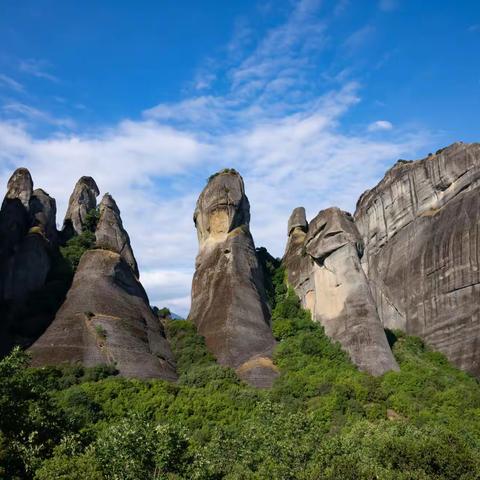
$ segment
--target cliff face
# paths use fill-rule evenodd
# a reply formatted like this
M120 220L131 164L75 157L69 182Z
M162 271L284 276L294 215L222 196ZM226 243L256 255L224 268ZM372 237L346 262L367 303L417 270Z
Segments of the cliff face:
M99 207L100 216L95 233L97 247L114 251L120 254L123 259L131 268L136 277L139 278L139 272L136 260L133 253L130 243L130 239L127 233L123 227L122 221L120 216L120 212L114 199L107 193L103 197Z
M199 243L199 251L196 261L196 268L192 285L192 303L189 319L197 325L199 333L205 337L207 346L216 357L219 363L236 369L241 378L256 386L270 386L277 373L271 359L274 342L270 324L270 314L263 283L262 273L257 260L254 243L249 230L250 213L248 200L245 194L243 180L236 171L224 171L211 178L198 200L194 215L194 219Z
M357 229L350 215L336 208L331 208L322 211L307 225L304 208L299 208L294 210L290 218L288 231L289 237L284 260L288 275L288 281L298 294L304 307L311 311L313 319L323 325L328 336L339 342L355 364L361 369L375 375L398 369L389 346L381 323L376 311L374 300L370 291L367 279L361 267L360 260L363 246Z
M138 272L131 248L120 218L120 213L112 197L106 195L102 201L100 218L97 228L96 237L101 240L101 249L90 250L83 254L66 299L51 325L30 349L33 365L41 365L79 362L87 367L101 363L114 364L122 375L129 377L146 378L160 378L172 380L176 378L174 361L161 324L151 310L146 293L138 280Z
M382 323L389 328L399 328L410 334L421 336L428 344L446 354L446 356L459 367L480 376L480 144L467 144L457 143L422 160L411 162L400 161L390 170L376 187L364 193L359 200L355 214L355 221L365 244L365 253L362 260Z
M48 315L37 315L35 321L25 317L24 313L28 308L26 304L31 294L45 286L52 264L52 257L57 247L57 239L55 223L56 206L55 200L42 190L38 189L33 192L33 183L29 170L20 167L14 172L7 185L7 191L0 212L0 324L0 352L5 353L16 343L27 345L41 333L51 319Z

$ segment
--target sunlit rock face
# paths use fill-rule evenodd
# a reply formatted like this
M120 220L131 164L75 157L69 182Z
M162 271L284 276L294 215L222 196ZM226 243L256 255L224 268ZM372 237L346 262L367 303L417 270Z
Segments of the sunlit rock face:
M366 277L361 266L362 243L357 229L351 216L337 208L331 208L321 211L308 225L305 216L305 210L301 207L294 210L290 218L288 230L289 237L283 261L287 271L289 284L293 287L300 298L304 307L311 311L313 319L323 325L328 336L339 342L355 364L361 369L375 375L379 375L391 370L397 370L398 366L393 356L377 313L373 297Z
M129 265L136 276L139 277L139 272L136 260L131 247L129 235L124 228L120 215L120 211L114 199L107 192L103 197L99 207L99 211L100 215L95 234L97 247L110 250L120 254L125 261Z
M199 249L192 286L192 304L189 319L195 323L200 334L205 337L207 346L221 364L235 368L240 377L253 385L260 387L269 387L278 373L271 360L272 351L275 342L271 331L270 314L263 283L262 272L257 259L253 240L249 230L250 212L242 178L236 171L226 170L212 176L197 202L194 218L199 244Z
M30 349L33 365L55 365L63 363L79 363L88 367L100 364L115 365L119 372L126 377L176 379L174 360L162 326L150 307L147 295L138 279L138 272L128 240L128 235L123 228L119 211L112 197L107 194L102 201L100 218L95 237L101 241L101 248L86 251L82 256L66 299L51 325Z
M410 162L400 161L388 171L378 185L361 196L355 214L355 221L366 247L361 263L367 274L381 320L386 327L402 329L410 334L421 336L428 344L442 352L459 367L480 376L480 144L456 143L422 160Z
M80 235L83 231L87 215L91 210L96 208L97 204L96 198L99 194L98 186L93 178L88 176L82 176L76 184L69 200L68 208L66 213L62 232L65 239L67 239L76 234Z

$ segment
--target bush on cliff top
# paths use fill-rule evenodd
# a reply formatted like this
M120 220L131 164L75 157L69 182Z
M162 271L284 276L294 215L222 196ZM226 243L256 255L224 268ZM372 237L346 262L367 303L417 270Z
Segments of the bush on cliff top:
M31 369L25 354L17 350L0 363L0 478L73 479L206 479L332 479L476 479L480 474L480 388L476 380L452 367L442 355L428 349L421 340L394 331L390 336L394 353L401 366L401 372L391 372L377 378L358 371L338 345L328 339L320 325L313 323L293 292L284 285L284 269L276 267L270 270L272 283L273 331L279 342L275 352L275 361L282 373L269 391L256 390L240 382L231 369L218 366L189 321L167 321L167 330L177 362L180 379L176 385L161 381L144 381L105 376L112 372L102 371L95 375L80 367Z

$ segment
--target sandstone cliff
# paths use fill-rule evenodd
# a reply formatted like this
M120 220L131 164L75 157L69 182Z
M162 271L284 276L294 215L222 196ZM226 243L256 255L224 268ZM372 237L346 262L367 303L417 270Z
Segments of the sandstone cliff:
M351 216L337 208L331 208L322 211L307 225L305 210L300 207L293 211L288 224L288 242L283 261L288 273L288 281L299 296L304 307L311 311L313 319L323 325L328 336L339 342L355 364L361 369L375 375L379 375L398 368L389 346L381 323L376 311L375 303L369 288L368 281L361 267L362 242Z
M121 374L128 377L176 379L174 361L161 324L151 310L146 293L138 280L138 272L128 240L128 236L123 228L119 211L113 199L107 194L102 201L100 218L97 228L97 236L103 248L90 250L83 254L66 299L49 328L30 348L33 365L41 365L79 362L87 367L102 363L115 365Z
M364 193L359 200L355 214L355 221L366 246L362 263L369 280L380 318L386 327L402 329L410 334L421 336L428 344L446 354L458 367L480 376L480 144L467 144L457 143L422 160L410 162L400 161L390 169L376 187Z
M189 319L195 323L200 334L205 337L207 346L216 357L219 363L235 368L240 377L256 386L263 387L271 385L278 372L270 359L275 342L271 332L269 308L266 299L262 275L257 259L253 240L249 230L250 211L241 176L234 170L225 170L212 177L198 199L194 215L194 219L199 243L199 251L196 261L196 268L192 285L192 303Z

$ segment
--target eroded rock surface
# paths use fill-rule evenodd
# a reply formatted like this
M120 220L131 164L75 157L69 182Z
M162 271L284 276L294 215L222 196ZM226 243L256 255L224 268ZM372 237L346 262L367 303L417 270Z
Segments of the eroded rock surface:
M145 378L160 378L172 380L176 378L173 358L161 325L150 309L145 291L129 266L118 253L97 249L88 251L83 255L66 299L51 325L30 349L33 365L56 365L64 363L79 363L89 367L101 364L115 365L121 374L128 377Z
M421 336L428 344L444 353L459 367L480 376L480 144L457 143L422 160L410 162L400 161L390 170L376 187L364 193L359 200L355 214L355 221L365 244L365 253L361 262L367 273L380 317L385 327L402 329L409 334Z
M284 259L289 282L301 299L303 306L311 311L313 319L323 325L328 336L339 342L355 364L361 369L375 375L379 375L399 368L389 346L372 297L367 279L361 267L362 242L351 216L337 208L330 208L322 211L307 225L304 208L299 208L294 210L290 218L288 231L289 237Z
M139 277L139 273L137 263L130 244L130 239L127 232L123 227L122 221L120 216L120 212L114 199L107 192L103 197L99 207L100 215L95 234L97 247L107 249L119 253L122 257L132 269L136 276Z
M252 237L249 230L250 211L241 176L233 170L227 170L213 176L199 197L195 211L194 218L199 244L199 251L196 261L196 269L192 286L192 304L189 319L195 323L200 334L204 336L208 347L216 357L220 364L235 368L240 377L257 387L269 387L278 373L271 360L272 350L275 342L271 330L269 309L263 284L262 272L259 266Z
M14 172L7 185L7 190L0 212L0 353L6 353L14 344L29 345L44 329L51 319L43 315L29 314L31 295L44 287L52 266L52 254L56 246L55 201L42 190L33 190L33 183L29 170L20 167ZM44 303L49 299L42 299Z
M83 176L78 181L70 197L67 211L64 219L63 232L65 237L68 238L76 234L78 235L82 233L87 215L91 210L96 208L97 204L96 199L99 194L99 190L94 178L87 176Z
M87 251L82 257L66 299L51 325L30 349L34 365L70 363L80 363L86 366L93 366L101 363L114 364L123 376L140 378L160 378L172 380L176 378L174 361L161 324L150 308L147 295L139 281L135 261L132 266L133 253L130 248L131 257L125 255L125 240L129 238L123 228L119 211L113 199L107 194L102 201L100 222L97 227L97 239L101 240L101 248Z

